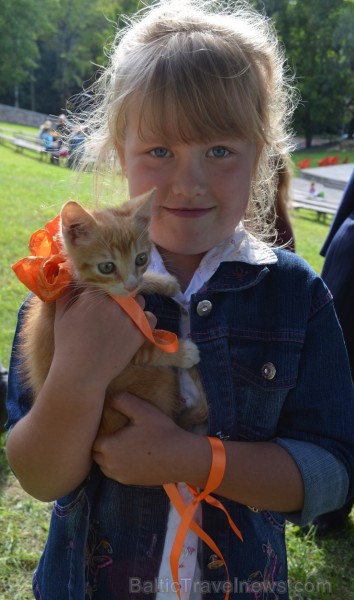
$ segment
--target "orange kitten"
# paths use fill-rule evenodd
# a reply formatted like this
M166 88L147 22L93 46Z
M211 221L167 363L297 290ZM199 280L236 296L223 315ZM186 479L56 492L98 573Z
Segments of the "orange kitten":
M64 250L70 261L73 274L73 285L77 286L79 294L83 287L92 289L92 293L103 292L125 296L141 293L156 293L173 297L180 290L177 281L173 276L147 272L152 245L148 234L151 205L154 191L127 202L116 208L108 208L89 212L73 201L66 202L61 212L61 239ZM120 428L127 423L125 416L110 408L110 399L119 392L126 391L141 397L160 409L184 427L188 428L197 423L205 421L207 414L206 402L196 370L191 371L200 393L200 405L194 408L184 410L180 397L177 368L190 368L199 361L198 348L190 341L179 340L179 350L175 353L164 352L147 340L132 359L131 363L108 385L100 429L108 433ZM54 329L55 303L47 304L34 295L29 302L21 335L21 349L24 355L24 377L32 389L34 401L48 374L54 351Z

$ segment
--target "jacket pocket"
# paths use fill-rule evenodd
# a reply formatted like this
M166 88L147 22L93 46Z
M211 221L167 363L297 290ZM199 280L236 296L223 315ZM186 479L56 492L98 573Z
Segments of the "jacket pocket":
M66 496L59 499L54 502L53 511L54 515L60 518L63 518L67 516L76 511L76 510L82 503L86 501L85 496L85 486L81 486L73 492Z
M289 391L296 386L301 350L301 344L282 340L263 339L239 339L232 345L231 352L232 367L235 387L237 433L238 439L255 440L270 439L276 435L278 422L284 402Z

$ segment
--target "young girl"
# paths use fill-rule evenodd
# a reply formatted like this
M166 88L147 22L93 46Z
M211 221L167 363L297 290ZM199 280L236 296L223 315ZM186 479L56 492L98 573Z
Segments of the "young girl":
M216 14L211 3L177 0L152 6L122 33L113 52L110 67L101 79L96 110L87 125L95 144L98 170L114 166L112 157L118 157L132 197L157 187L150 230L155 246L151 269L176 275L182 290L173 300L155 296L145 297L145 309L152 325L190 337L200 347L200 373L208 403L208 422L203 433L222 440L226 455L226 472L215 493L243 534L243 542L233 533L222 511L204 501L196 519L221 550L225 563L190 530L179 559L180 596L184 599L223 598L228 589L232 599L288 598L284 521L306 524L316 515L338 508L353 491L354 445L354 397L347 356L329 292L308 265L292 253L270 247L260 239L273 205L274 157L287 153L285 124L289 115L289 88L283 73L283 58L267 20L240 7ZM138 330L109 297L96 299L84 291L76 302L68 304L66 295L56 302L55 353L48 377L32 408L18 376L20 362L15 343L9 382L8 459L25 490L42 501L55 500L48 541L34 577L34 595L42 600L178 599L168 560L179 519L161 484L175 482L186 499L189 493L183 481L203 490L211 468L212 454L208 438L199 432L182 430L164 414L138 398L122 393L113 404L129 418L129 425L115 434L97 436L107 384L123 369L144 341ZM181 383L186 405L194 402L194 386L181 375Z

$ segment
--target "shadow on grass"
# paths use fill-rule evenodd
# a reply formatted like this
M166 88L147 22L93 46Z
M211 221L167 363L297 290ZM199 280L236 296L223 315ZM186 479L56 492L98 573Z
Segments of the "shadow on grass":
M331 225L333 218L332 216L325 219L321 218L320 219L315 215L314 211L309 211L305 209L303 210L307 212L307 214L301 213L298 210L296 216L301 219L310 222L318 224L316 225L321 225L327 228Z

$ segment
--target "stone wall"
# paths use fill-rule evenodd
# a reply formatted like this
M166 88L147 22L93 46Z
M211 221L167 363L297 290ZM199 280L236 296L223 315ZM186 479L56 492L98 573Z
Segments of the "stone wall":
M26 125L35 127L39 127L46 119L56 120L56 117L45 114L32 111L7 105L0 104L0 122L7 122L16 124L21 125Z

